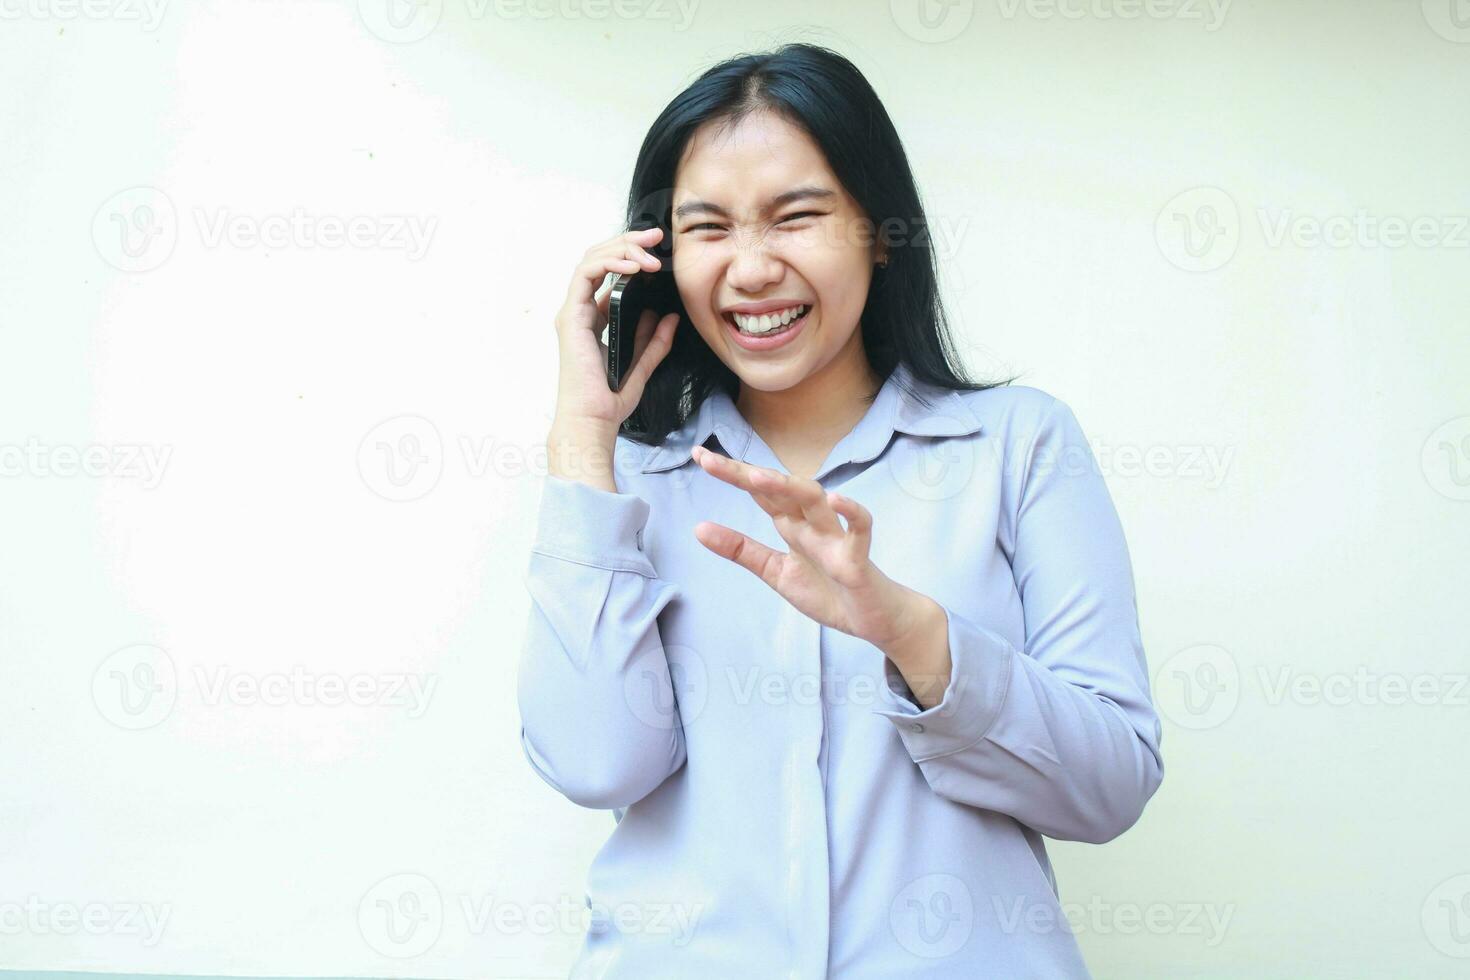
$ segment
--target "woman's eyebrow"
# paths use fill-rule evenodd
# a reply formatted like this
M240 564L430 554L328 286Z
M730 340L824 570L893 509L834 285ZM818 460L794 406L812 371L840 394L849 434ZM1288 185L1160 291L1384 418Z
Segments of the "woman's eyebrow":
M819 186L809 185L791 189L769 199L759 213L766 215L786 205L799 200L826 200L835 197L835 191ZM700 213L706 213L728 218L730 213L720 205L696 199L684 203L675 208L673 217L677 219Z

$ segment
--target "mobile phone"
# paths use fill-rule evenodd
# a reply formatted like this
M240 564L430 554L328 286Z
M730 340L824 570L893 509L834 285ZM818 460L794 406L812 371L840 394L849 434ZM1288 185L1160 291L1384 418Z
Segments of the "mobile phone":
M655 321L674 310L671 300L672 274L664 269L653 272L644 271L632 274L621 273L615 274L609 299L609 316L607 350L607 377L610 390L619 392L632 367L636 333L641 317L646 310L653 310Z

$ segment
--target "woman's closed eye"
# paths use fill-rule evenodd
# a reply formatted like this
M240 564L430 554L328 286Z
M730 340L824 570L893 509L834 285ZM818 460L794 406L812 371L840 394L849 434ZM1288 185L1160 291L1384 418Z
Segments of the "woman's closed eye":
M783 224L786 222L808 217L822 217L825 213L817 212L801 212L786 216L779 220L777 224ZM685 230L687 232L697 231L703 229L711 229L720 230L724 226L714 223L702 223L690 227Z

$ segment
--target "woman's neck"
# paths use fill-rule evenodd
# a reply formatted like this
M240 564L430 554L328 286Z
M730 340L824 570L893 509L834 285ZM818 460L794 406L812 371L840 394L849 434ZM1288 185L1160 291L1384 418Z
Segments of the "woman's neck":
M872 369L861 346L855 349L856 356L840 356L789 389L766 392L742 384L737 404L740 413L768 446L782 459L822 459L865 415L871 404L871 397L881 388L882 380Z

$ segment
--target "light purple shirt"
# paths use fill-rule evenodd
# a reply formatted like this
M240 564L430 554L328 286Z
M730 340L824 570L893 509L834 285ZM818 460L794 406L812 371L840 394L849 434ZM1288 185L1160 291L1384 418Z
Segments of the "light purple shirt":
M618 436L614 493L547 476L526 584L533 602L518 677L523 751L542 780L577 805L614 810L615 828L592 862L585 891L592 921L572 976L615 979L1050 978L1089 976L1063 911L1042 837L1103 843L1132 827L1162 780L1161 729L1150 695L1130 562L1120 521L1082 430L1069 406L1037 388L1011 385L972 393L921 386L931 403L909 398L890 377L860 422L833 448L814 479L865 505L874 517L871 559L889 577L936 600L946 610L952 671L942 702L921 711L900 673L876 646L810 620L750 572L703 548L691 531L703 519L726 525L783 552L790 549L750 495L704 472L689 456L694 444L785 473L786 469L721 391L710 396L686 425L655 448Z

